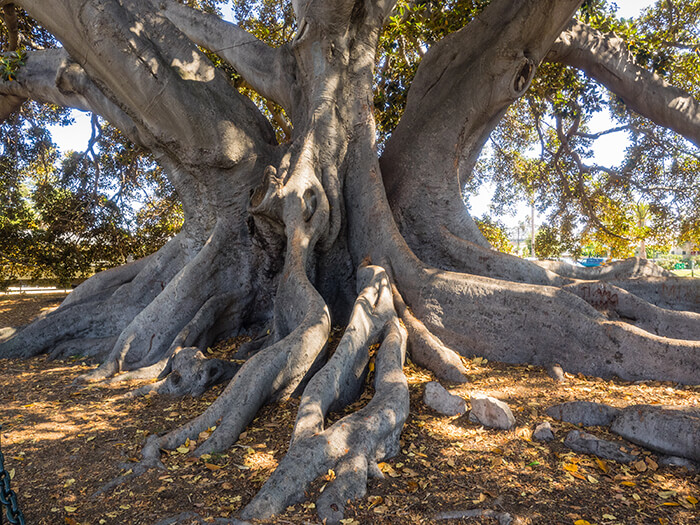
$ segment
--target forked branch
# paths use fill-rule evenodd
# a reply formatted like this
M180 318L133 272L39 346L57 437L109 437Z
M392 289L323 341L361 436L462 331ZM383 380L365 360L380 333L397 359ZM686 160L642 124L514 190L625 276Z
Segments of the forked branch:
M191 8L171 0L153 0L154 4L160 8L168 19L194 43L222 57L239 73L252 88L263 96L278 103L288 111L293 109L292 89L294 85L294 60L286 47L272 48L239 26L225 21L214 15Z

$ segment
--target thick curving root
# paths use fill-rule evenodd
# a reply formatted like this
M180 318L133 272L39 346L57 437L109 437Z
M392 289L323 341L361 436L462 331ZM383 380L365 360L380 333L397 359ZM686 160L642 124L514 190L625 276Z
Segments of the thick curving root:
M613 280L674 277L674 274L662 268L651 261L635 257L632 257L627 259L602 266L588 268L575 266L570 264L558 261L535 261L536 265L563 277L581 280L604 280L608 281Z
M602 281L598 282L594 281L569 285L563 288L568 291L577 295L597 309L606 313L612 318L611 314L644 330L653 334L674 339L700 340L700 314L694 312L669 310L656 306L613 284Z
M409 396L407 382L403 372L407 335L394 310L390 280L382 268L368 265L358 271L359 286L365 283L356 302L349 325L337 349L326 365L315 375L304 390L289 451L278 467L252 501L242 511L243 519L258 519L267 518L304 499L305 491L314 480L332 470L332 479L317 501L318 516L326 523L339 523L343 517L346 501L364 496L368 476L382 476L376 463L398 453L400 433L409 411ZM329 410L345 405L360 393L370 360L370 346L378 339L382 340L375 357L375 394L366 406L324 429L325 417Z
M151 301L165 288L165 284L182 268L184 262L178 248L179 240L177 235L158 252L128 265L99 273L76 288L57 309L23 328L15 330L5 330L5 336L0 339L0 357L12 357L27 358L52 350L54 357L69 355L71 351L101 359L111 351L116 338Z
M662 337L626 323L611 321L579 297L560 288L535 286L489 279L475 276L416 268L401 273L402 292L414 315L423 321L427 328L449 346L458 350L463 356L478 355L497 361L534 364L544 366L558 362L565 370L605 377L617 376L630 380L653 379L692 384L697 383L697 370L700 365L700 342L691 337L680 339ZM692 320L685 327L696 333Z
M405 303L398 289L392 284L395 308L408 333L408 350L415 363L434 372L438 378L451 383L467 383L467 372L459 355L453 350L447 347L434 335L430 332L420 320L415 317Z

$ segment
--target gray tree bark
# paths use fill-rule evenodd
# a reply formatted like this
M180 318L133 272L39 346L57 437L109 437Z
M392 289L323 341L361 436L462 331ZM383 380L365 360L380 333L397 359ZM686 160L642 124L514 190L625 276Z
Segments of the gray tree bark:
M580 0L493 1L471 25L436 44L426 55L410 90L405 114L379 161L375 141L372 87L376 47L381 28L395 2L387 0L294 1L298 32L285 46L273 50L238 27L168 0L21 0L16 2L62 41L63 49L32 52L15 82L0 82L0 115L6 115L28 98L97 112L156 154L182 200L186 218L183 230L157 253L121 268L100 273L76 289L55 312L23 329L0 331L0 357L26 357L47 351L57 356L88 350L101 365L84 380L161 377L145 390L196 395L217 381L230 381L218 400L197 418L146 443L141 471L159 462L160 450L174 448L216 424L217 428L194 455L223 450L232 445L263 404L292 395L302 395L290 453L241 515L247 518L269 517L302 498L309 483L332 467L338 476L318 500L319 515L330 523L340 521L345 501L365 493L367 475L377 475L377 462L395 453L408 408L408 392L402 369L405 353L449 383L467 380L461 357L476 354L502 361L541 364L559 363L569 371L633 379L652 378L697 384L700 361L698 314L668 311L659 291L672 289L692 311L700 301L697 291L635 261L603 274L568 274L562 267L547 268L492 251L461 204L459 179L470 172L484 142L507 107L525 92L541 60L558 49ZM270 124L250 101L237 92L196 46L218 51L261 94L284 107L294 126L290 143L276 144ZM243 366L205 359L201 351L216 338L244 333L260 336L246 351ZM378 344L372 402L326 429L325 414L351 402L361 393L374 344ZM330 359L325 350L332 323L348 324L342 340ZM636 326L618 321L637 312Z

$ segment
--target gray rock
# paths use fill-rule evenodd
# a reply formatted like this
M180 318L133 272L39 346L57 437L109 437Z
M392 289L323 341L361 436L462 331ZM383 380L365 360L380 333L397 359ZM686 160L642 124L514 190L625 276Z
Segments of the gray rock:
M674 456L662 456L659 460L659 465L678 467L684 467L691 471L695 472L700 471L700 464L697 463L686 458Z
M539 441L552 441L555 437L549 422L543 422L538 425L535 429L533 433L533 438Z
M696 461L700 461L700 408L647 405L635 405L627 408L616 418L611 427L612 431L630 441L645 447L668 455L684 457Z
M561 366L557 364L552 364L547 367L547 374L553 379L558 382L562 382L566 380L563 370Z
M620 409L615 408L604 404L585 401L573 401L551 407L545 412L552 418L574 424L580 424L584 426L605 426L610 425L615 418L621 413Z
M423 400L425 404L442 414L450 416L464 414L467 409L465 400L458 396L452 394L443 387L439 382L434 381L426 384Z
M637 457L622 451L617 443L597 438L596 436L577 430L572 430L565 438L564 445L577 452L592 454L602 458L617 461L621 463L629 463L636 460Z
M510 409L507 404L497 399L479 393L475 393L470 396L471 410L469 417L470 421L479 423L487 427L503 429L507 430L513 427L515 423L515 419Z

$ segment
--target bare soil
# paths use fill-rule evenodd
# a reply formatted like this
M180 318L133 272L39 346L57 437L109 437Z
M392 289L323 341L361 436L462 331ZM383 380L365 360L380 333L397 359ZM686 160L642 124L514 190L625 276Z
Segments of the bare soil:
M700 406L700 387L656 382L638 383L568 375L563 383L554 382L541 368L485 362L478 358L466 361L471 381L452 390L468 399L470 392L483 392L508 402L517 417L514 431L491 430L470 422L467 417L441 417L421 402L425 384L435 378L409 362L405 368L411 390L411 413L402 434L402 454L380 465L386 479L370 481L367 496L348 505L347 523L433 523L438 512L479 508L509 512L520 523L547 524L700 524L700 476L683 468L659 466L659 456L624 442L625 447L640 458L635 464L625 465L571 452L561 443L568 431L577 427L552 420L544 412L549 406L566 401L591 400L621 407L637 403ZM197 459L187 455L194 443L163 455L166 470L155 470L95 497L98 488L128 471L137 460L146 435L168 431L198 414L214 400L223 387L218 387L199 398L170 398L154 395L133 400L121 397L141 383L83 386L72 382L94 366L77 357L64 361L49 361L44 357L25 360L0 360L0 415L4 461L28 524L152 524L163 518L190 511L210 521L235 516L261 486L286 451L296 413L297 399L265 407L233 448L225 453ZM0 326L19 325L29 321L45 309L57 306L63 296L0 296ZM294 505L270 523L318 523L312 502ZM550 421L557 439L547 444L531 440L532 429L542 421ZM240 341L232 340L218 344L210 353L226 357ZM452 523L497 523L493 518L453 519ZM588 429L600 437L623 442L603 428ZM333 475L331 471L313 486L317 493Z

